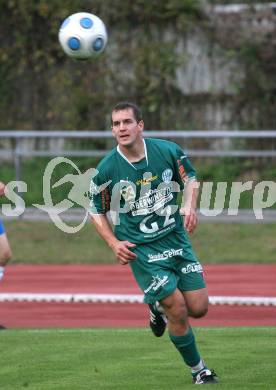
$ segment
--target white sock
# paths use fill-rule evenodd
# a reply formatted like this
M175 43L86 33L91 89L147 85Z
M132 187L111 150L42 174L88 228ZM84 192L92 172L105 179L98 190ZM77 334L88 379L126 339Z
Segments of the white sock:
M194 374L200 371L205 368L205 364L203 360L201 358L200 361L196 366L191 367L191 371L193 375Z

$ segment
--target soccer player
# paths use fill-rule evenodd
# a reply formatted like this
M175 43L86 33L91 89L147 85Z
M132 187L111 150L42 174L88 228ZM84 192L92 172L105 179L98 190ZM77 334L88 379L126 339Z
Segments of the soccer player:
M91 217L97 231L110 247L121 265L129 264L136 280L144 294L144 302L150 306L150 325L153 332L157 337L162 336L167 325L170 339L180 353L184 361L190 368L194 384L214 384L219 382L215 372L208 369L198 351L193 331L189 323L189 316L196 318L204 316L208 309L208 297L202 267L193 251L188 235L193 232L197 224L196 206L198 191L198 185L194 168L179 146L173 142L157 139L143 138L144 124L140 110L135 104L128 102L121 102L112 109L112 131L118 145L100 163L97 168L98 174L92 179L90 188L91 206ZM179 209L176 199L179 192L184 190L183 206ZM110 212L110 216L115 227L113 231L106 212Z
M2 221L0 218L0 281L1 281L4 275L5 267L12 255L11 250L7 236L5 232L4 226ZM0 196L4 196L5 185L4 183L0 182Z

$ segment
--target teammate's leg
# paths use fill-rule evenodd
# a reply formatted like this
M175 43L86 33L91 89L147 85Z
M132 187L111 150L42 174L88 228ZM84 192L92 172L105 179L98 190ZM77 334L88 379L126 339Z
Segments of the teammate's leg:
M6 264L7 264L10 259L12 254L8 239L6 235L4 227L2 222L0 219L0 280L3 278Z
M12 255L11 249L9 243L9 242L5 233L1 234L0 235L0 266L5 266L8 262L10 259Z

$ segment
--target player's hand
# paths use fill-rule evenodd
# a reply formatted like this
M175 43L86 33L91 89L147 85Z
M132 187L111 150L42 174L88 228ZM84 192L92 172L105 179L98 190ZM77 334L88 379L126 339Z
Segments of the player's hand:
M192 234L196 228L198 219L197 218L196 210L192 208L186 208L184 207L180 209L180 213L184 218L184 227L190 235L191 234Z
M136 245L128 241L118 241L112 248L117 260L121 265L125 265L132 261L136 259L137 255L130 250L129 248L133 248L137 246Z
M0 196L3 196L5 193L5 187L6 187L4 183L2 182L0 182Z

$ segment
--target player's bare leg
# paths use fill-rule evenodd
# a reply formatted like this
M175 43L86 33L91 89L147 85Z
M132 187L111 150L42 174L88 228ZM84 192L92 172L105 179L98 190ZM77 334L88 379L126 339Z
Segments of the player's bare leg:
M190 368L193 376L194 384L214 384L218 382L218 379L215 373L207 368L197 349L195 338L191 327L189 321L188 317L190 313L197 317L203 316L207 312L208 306L208 297L206 289L194 290L198 293L188 292L191 294L182 293L180 290L176 289L172 294L160 302L165 311L168 322L168 327L170 338L173 343L181 355L184 361ZM197 298L201 303L195 303Z
M5 233L1 234L0 235L0 280L3 278L6 264L7 264L10 259L12 255L12 254L8 239Z
M208 295L207 288L201 288L201 289L189 291L182 291L187 309L188 311L188 315L193 318L200 318L206 315L208 311L208 307L209 301Z

